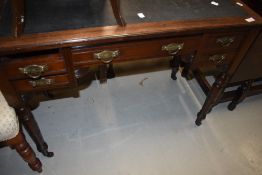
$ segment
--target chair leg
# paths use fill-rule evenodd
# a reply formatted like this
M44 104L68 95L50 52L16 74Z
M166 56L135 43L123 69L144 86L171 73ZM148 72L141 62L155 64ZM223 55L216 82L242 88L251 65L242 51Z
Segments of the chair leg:
M243 101L246 98L247 94L247 93L250 89L252 85L253 81L252 80L250 81L243 82L245 83L240 86L242 87L239 87L237 91L238 92L238 96L237 94L236 96L228 106L228 109L231 111L233 111L239 103Z
M114 15L117 21L118 25L123 26L127 25L126 24L126 23L122 16L120 8L120 0L109 0L111 1L111 5L113 10Z
M226 85L226 84L228 81L228 76L224 73L217 79L213 85L209 94L206 99L202 108L198 114L197 113L197 118L195 122L196 125L199 126L202 124L202 119L203 121L206 117L207 113L209 113L212 109L212 108L218 101L221 97L225 89Z
M24 0L12 0L12 24L13 36L16 37L20 36L23 33L24 29L24 19L25 21L24 16L25 18L24 11Z
M42 164L38 158L36 157L35 153L31 147L25 139L24 135L20 132L19 133L15 138L6 141L9 146L17 151L19 155L23 158L24 161L28 163L29 166L33 171L42 172Z
M42 134L36 121L30 109L25 107L23 107L16 111L18 115L22 120L22 123L29 134L35 143L39 152L41 152L44 156L49 157L53 157L54 155L54 153L48 151L48 146L46 142L44 140Z

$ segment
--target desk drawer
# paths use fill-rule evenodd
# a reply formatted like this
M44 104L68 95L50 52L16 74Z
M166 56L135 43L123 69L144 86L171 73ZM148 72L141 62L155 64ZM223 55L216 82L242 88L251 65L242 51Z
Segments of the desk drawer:
M197 56L193 64L193 67L197 67L201 69L203 73L204 72L217 72L219 68L220 70L229 66L233 60L236 54L236 52L227 52L229 53L219 52L220 53L214 52L216 53L202 54Z
M53 54L49 55L43 55L32 57L21 58L11 59L6 63L4 67L8 77L11 80L19 79L32 78L38 78L34 76L41 76L39 77L50 75L54 75L59 74L66 73L66 69L64 60L61 58L59 54Z
M102 62L119 61L148 58L169 56L173 53L182 54L186 54L191 53L197 49L197 45L200 41L201 37L199 36L193 36L189 37L180 37L168 39L159 39L143 41L125 43L113 44L106 46L102 46L90 48L86 48L74 49L72 54L73 56L73 62L76 67L85 65L96 64L101 64ZM105 56L112 56L109 60L101 60L99 57L100 55Z
M208 52L217 50L232 50L237 49L240 45L245 36L245 33L243 32L228 32L228 33L210 34L205 35L205 37L204 44L202 48L203 52Z
M11 81L13 85L18 92L26 92L31 91L29 92L36 91L42 91L46 90L59 88L64 87L71 85L68 75L58 75L56 76L49 76L36 80L29 79L21 80L17 80Z

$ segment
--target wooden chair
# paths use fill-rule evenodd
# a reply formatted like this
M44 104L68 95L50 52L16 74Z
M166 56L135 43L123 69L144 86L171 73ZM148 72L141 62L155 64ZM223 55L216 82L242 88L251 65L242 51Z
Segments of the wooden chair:
M4 75L6 74L2 70L0 66L0 89L5 96L6 100L7 100L9 105L14 108L18 116L21 123L25 128L35 143L39 152L41 152L44 156L49 157L53 157L54 153L48 151L48 146L44 139L37 123L32 113L31 112L30 106L25 103L20 95L16 93L15 89L13 87Z
M126 24L121 12L120 4L120 0L110 0L111 2L112 7L114 15L117 21L118 25L123 26L127 25Z
M22 35L24 30L25 18L25 0L12 0L12 32L14 37L18 37ZM120 4L120 0L110 0L114 15L119 26L124 26L126 25L125 21L122 16L121 11ZM0 6L1 8L1 3Z
M7 101L6 100L1 91L0 92L0 112L1 110L0 117L0 141L5 143L13 149L15 149L18 153L24 160L24 161L28 163L29 167L33 170L38 172L42 172L42 165L40 161L36 156L34 151L33 151L31 147L26 140L22 131L19 126L18 118L17 117L14 109L8 105Z

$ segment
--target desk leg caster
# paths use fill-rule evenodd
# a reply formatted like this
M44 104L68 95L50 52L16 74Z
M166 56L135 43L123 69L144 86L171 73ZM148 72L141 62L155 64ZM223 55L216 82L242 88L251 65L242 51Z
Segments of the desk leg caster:
M201 126L202 125L202 121L197 119L195 122L195 123L197 126Z
M53 152L49 152L48 150L48 146L47 143L44 143L42 147L43 148L37 147L37 150L43 154L44 156L49 157L53 157L54 155L54 153Z
M176 77L177 71L172 69L171 78L171 79L176 80L177 80L177 75Z
M197 118L195 122L196 125L199 126L203 123L201 122L206 118L206 114L205 114L201 111L197 114Z
M237 104L233 102L232 102L227 106L228 110L233 111L236 107Z

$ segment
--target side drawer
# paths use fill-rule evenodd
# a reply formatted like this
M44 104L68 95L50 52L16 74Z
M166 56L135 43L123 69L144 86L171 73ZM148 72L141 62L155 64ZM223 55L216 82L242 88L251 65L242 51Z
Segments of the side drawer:
M73 57L73 62L76 67L85 65L86 64L99 64L103 62L95 55L105 52L112 52L103 54L105 55L107 54L113 57L111 61L121 61L146 58L159 57L169 56L176 53L179 54L186 54L191 53L197 49L197 44L200 42L201 36L192 36L190 37L179 37L168 39L160 39L141 41L124 43L114 44L109 45L90 48L82 48L74 49L72 53Z
M66 68L65 63L62 57L58 54L53 54L49 55L43 55L31 57L27 57L21 58L11 59L5 63L4 68L6 72L9 79L12 80L28 78L34 78L31 76L36 76L40 74L41 76L45 76L61 74L66 73Z
M53 89L70 86L71 84L68 75L59 75L55 76L50 76L46 77L36 80L29 79L21 80L17 80L11 81L13 85L18 92L26 92L31 91L29 92L36 91L41 91L46 90Z
M207 34L206 33L204 43L202 48L202 52L206 52L222 50L233 50L238 48L242 42L245 36L245 32L228 32L226 33Z
M221 72L221 69L226 68L230 65L234 58L236 54L236 52L227 52L229 53L219 52L220 53L214 52L216 53L211 53L198 55L193 63L193 69L196 68L200 68L202 72L216 72L220 69Z

